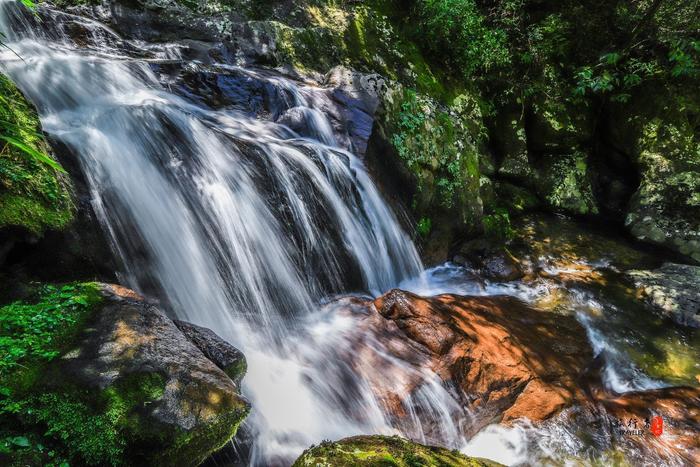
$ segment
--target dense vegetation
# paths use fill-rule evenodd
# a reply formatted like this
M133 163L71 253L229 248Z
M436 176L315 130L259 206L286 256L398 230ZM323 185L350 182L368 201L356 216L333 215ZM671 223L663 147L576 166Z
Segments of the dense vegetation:
M700 261L700 0L557 0L330 0L280 1L222 0L216 1L172 0L157 14L188 17L229 15L249 28L255 38L271 39L254 63L319 78L338 64L386 78L388 90L377 111L366 159L393 158L403 171L374 173L375 178L404 176L411 192L403 201L411 212L419 237L442 263L457 242L479 236L503 245L514 237L512 218L528 210L546 210L623 225L637 238L670 248L690 261ZM45 378L84 326L100 299L95 284L74 283L63 286L36 286L32 297L0 307L0 463L63 465L71 464L120 465L133 428L129 407L152 402L163 394L163 380L156 375L93 395L70 385L54 387ZM8 77L0 74L0 236L0 266L4 260L6 239L20 231L26 239L69 227L76 210L69 177L51 153L35 110ZM409 466L415 459L451 457L454 453L432 451L388 439L385 444L364 446L365 455ZM357 454L333 443L325 443L306 454L312 458L336 456L349 464ZM91 0L56 0L55 6L87 8L100 2ZM135 0L124 3L135 9L146 2ZM162 36L164 42L180 37Z
M35 233L40 233L47 229L59 229L66 226L73 218L74 207L69 183L64 170L48 153L48 146L42 134L36 112L9 79L5 75L0 75L0 141L2 147L0 151L0 227L9 226L18 226L23 227Z
M120 445L111 419L95 415L80 399L79 390L56 390L46 386L50 363L68 349L101 298L94 284L70 284L59 287L38 285L33 299L11 303L0 308L0 459L17 464L67 465L69 459L83 459L110 463L120 453Z

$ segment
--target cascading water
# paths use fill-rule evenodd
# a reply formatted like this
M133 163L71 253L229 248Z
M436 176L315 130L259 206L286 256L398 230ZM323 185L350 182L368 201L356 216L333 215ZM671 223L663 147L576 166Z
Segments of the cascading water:
M323 297L352 289L377 294L422 271L415 248L375 189L359 159L334 145L334 135L324 115L310 106L303 90L287 79L256 76L275 89L279 110L300 113L310 131L306 139L283 126L235 112L216 112L172 94L162 87L152 67L161 59L177 57L177 48L162 48L151 61L130 58L124 51L124 42L99 23L43 9L44 25L13 1L2 0L2 29L9 43L3 54L3 68L37 106L45 131L68 146L77 155L90 187L93 205L125 269L124 281L138 290L154 290L179 317L211 328L244 350L251 368L243 386L255 409L247 425L254 435L251 464L290 463L304 448L323 439L362 433L403 433L425 440L425 431L415 414L400 427L394 427L372 388L378 384L400 388L405 373L418 373L426 382L413 399L403 401L411 414L418 407L440 427L435 439L456 447L463 441L458 426L460 407L431 371L390 358L379 339L359 335L354 316L314 311ZM381 375L375 369L351 367L342 357L361 336L364 348L383 362ZM64 24L77 20L89 33L87 46L80 47L63 32Z
M182 62L178 44L147 45L126 41L98 22L42 7L39 20L14 0L0 0L0 27L8 46L0 56L3 69L38 107L44 130L76 154L90 189L93 206L124 268L122 280L132 287L157 295L177 317L211 328L243 350L250 362L243 389L254 407L244 429L251 439L247 461L252 465L288 465L302 450L319 441L363 433L400 434L419 441L444 445L511 464L583 454L588 447L555 422L547 428L521 424L508 428L490 426L468 442L465 436L470 422L462 394L446 386L406 342L391 341L381 333L381 322L351 298L331 299L347 292L376 295L396 286L426 295L446 292L475 295L507 294L534 303L552 284L491 284L473 280L464 269L448 264L423 273L416 250L375 188L359 159L338 145L330 122L316 104L316 89L261 70L220 67L264 85L271 110L268 121L237 110L213 111L196 95L174 94L164 82L160 69ZM588 331L594 350L606 360L605 383L617 391L661 386L634 369L586 313L600 305L586 295L573 293L569 306ZM388 394L400 395L402 418L393 417ZM71 39L70 25L81 31L80 41Z

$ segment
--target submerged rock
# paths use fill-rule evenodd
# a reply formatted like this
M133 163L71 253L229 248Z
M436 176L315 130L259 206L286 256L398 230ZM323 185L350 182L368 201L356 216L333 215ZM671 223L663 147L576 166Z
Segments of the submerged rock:
M90 314L65 352L46 369L46 373L29 389L39 403L55 400L66 406L75 407L89 419L102 420L100 428L110 435L111 450L91 452L87 463L97 464L117 462L134 465L197 465L232 438L249 410L249 404L240 394L237 385L217 364L227 367L241 361L240 353L208 330L181 322L182 330L160 309L132 291L118 286L99 284L98 288L103 298ZM43 411L58 410L50 419L55 423L69 423L62 420L69 415L50 406ZM233 374L238 379L242 370L238 368ZM216 365L207 355L218 360ZM193 341L206 351L206 355ZM77 441L82 436L78 430Z
M619 449L624 448L626 459L631 465L651 464L656 465L700 465L700 402L700 388L680 387L671 387L644 391L636 391L602 400L593 413L579 412L578 416L587 416L592 423L588 427L594 427L604 420L611 429L612 444Z
M478 467L499 466L500 464L486 460L467 457L456 451L451 451L444 448L423 445L400 438L375 435L373 436L358 436L347 438L334 442L326 441L305 451L294 463L292 467L319 466L332 466L336 467L353 466L387 466L410 467L414 466L435 467Z
M453 259L455 263L471 268L476 269L484 278L496 281L503 282L513 281L522 278L524 274L519 260L512 255L508 249L500 245L494 244L494 241L483 238L468 241L463 245Z
M392 321L412 340L422 345L432 362L433 369L444 381L452 383L463 391L474 414L475 431L492 422L508 422L524 416L534 421L546 419L584 397L580 382L593 358L583 327L574 318L536 310L511 297L467 297L447 294L428 298L395 289L375 300L374 305L381 315Z
M677 323L686 326L700 328L700 296L697 291L700 286L700 267L673 263L666 263L660 268L653 270L633 270L628 273L634 281L638 289L639 296L645 299L662 313L668 315Z

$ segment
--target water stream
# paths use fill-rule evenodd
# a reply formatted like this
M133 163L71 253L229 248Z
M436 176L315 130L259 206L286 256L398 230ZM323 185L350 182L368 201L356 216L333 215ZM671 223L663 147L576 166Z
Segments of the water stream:
M313 443L363 433L398 434L512 462L523 460L516 450L503 450L514 432L491 434L501 441L488 443L491 453L478 448L494 429L469 443L463 433L469 419L456 394L418 361L401 361L385 348L387 344L363 324L365 317L346 302L341 313L331 298L343 294L377 295L397 285L426 295L444 292L487 294L506 293L530 300L538 289L508 285L483 286L460 276L460 269L449 265L424 272L415 248L370 179L360 159L338 146L327 117L314 106L314 87L255 70L235 69L266 85L277 113L298 112L309 131L302 135L288 127L235 110L216 111L164 88L157 66L180 59L177 44L153 46L125 41L98 22L42 8L42 23L12 0L0 0L0 27L10 48L2 50L2 67L38 108L44 131L72 149L88 182L94 209L124 269L122 280L130 287L156 294L177 317L211 328L246 353L249 370L242 388L254 407L244 429L251 440L247 461L252 465L286 465ZM397 424L377 395L377 388L400 394L407 378L421 378L420 389L400 402L409 416ZM347 356L360 352L381 365L350 365ZM65 30L74 22L88 32L79 45ZM601 336L590 336L595 342L605 342Z

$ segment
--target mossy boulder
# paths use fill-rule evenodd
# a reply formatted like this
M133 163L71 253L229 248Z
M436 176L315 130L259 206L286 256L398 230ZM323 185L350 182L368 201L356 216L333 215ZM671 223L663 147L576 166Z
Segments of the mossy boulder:
M682 325L700 328L700 297L696 291L700 284L700 267L680 264L666 263L661 268L654 270L633 270L628 273L632 278L638 288L639 297L647 300L660 312L671 317L675 322Z
M465 93L458 96L448 105L443 105L429 97L394 83L385 94L376 118L373 132L374 148L371 140L367 158L372 159L391 159L393 163L383 165L399 169L378 174L378 178L387 177L398 178L403 187L404 203L409 206L416 221L430 221L433 229L423 233L434 239L440 237L443 245L457 235L479 230L483 207L481 196L482 182L479 164L482 157L485 132L478 100L473 94ZM385 144L377 144L377 139L383 140ZM375 162L369 161L371 167Z
M658 99L658 105L649 110L635 109L641 114L629 123L637 131L633 147L634 156L639 169L641 182L631 201L625 223L634 236L640 239L668 247L700 262L700 136L697 130L700 125L700 101L696 96L669 89L662 91Z
M3 374L3 403L0 407L6 420L1 425L3 439L27 438L28 446L6 448L9 464L21 464L31 458L33 463L50 462L50 455L81 465L197 465L230 440L249 411L249 404L240 396L238 385L200 350L162 311L132 291L121 287L102 284L79 285L89 290L66 304L60 301L63 288L58 290L58 303L47 310L67 306L78 307L79 315L46 333L50 342L57 344L46 351L37 352L32 346L17 361L19 370ZM71 289L64 293L72 297L76 293ZM218 342L218 350L222 350L225 343Z
M49 147L43 135L36 111L12 82L5 75L0 75L0 97L3 101L0 110L0 134L2 149L0 153L0 228L17 227L36 235L40 235L47 230L59 230L65 228L74 218L75 208L70 181L59 164L54 160ZM2 243L0 239L0 258L2 255Z
M494 462L465 456L455 450L450 451L444 448L423 445L400 438L375 435L376 436L357 436L334 442L326 441L305 451L294 463L292 467L317 467L374 466L378 467L383 466L410 467L416 466L433 467L494 467L501 465Z
M626 103L611 103L605 109L601 123L607 148L605 155L610 164L616 166L618 174L616 179L606 184L608 188L616 189L613 184L626 183L631 189L632 195L622 207L625 225L630 232L640 240L667 247L700 262L700 151L700 138L697 130L700 126L700 99L695 91L699 84L696 78L681 85L662 82L646 85L639 88Z
M538 163L536 181L537 179L536 191L544 201L551 209L580 215L598 213L598 209L591 185L591 176L588 165L588 157L583 151L577 151L570 154L555 154L542 156Z

